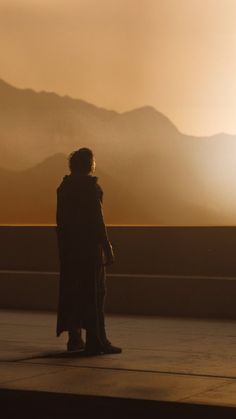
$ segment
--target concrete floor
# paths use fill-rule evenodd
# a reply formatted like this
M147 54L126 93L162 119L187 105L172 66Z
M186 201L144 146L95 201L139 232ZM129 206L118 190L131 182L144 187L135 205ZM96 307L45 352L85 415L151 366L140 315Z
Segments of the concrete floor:
M93 357L63 357L67 336L63 334L60 338L55 338L55 313L16 311L0 311L0 386L1 390L18 390L66 394L99 396L191 404L236 407L236 321L225 321L132 316L107 316L106 320L109 339L115 344L123 347L123 353L118 355L105 355Z

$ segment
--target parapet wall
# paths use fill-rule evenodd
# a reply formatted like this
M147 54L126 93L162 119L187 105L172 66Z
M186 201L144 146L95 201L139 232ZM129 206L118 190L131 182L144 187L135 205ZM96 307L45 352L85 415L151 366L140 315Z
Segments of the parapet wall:
M235 256L236 242L236 227L142 227L112 226L107 229L114 247L116 258L115 264L108 270L107 279L107 290L106 311L113 313L203 317L236 318L236 260ZM56 310L59 277L58 273L59 265L55 226L0 226L0 308L19 309Z
M115 250L116 262L110 270L111 273L130 274L186 275L219 276L236 276L236 227L142 227L112 226L107 229ZM0 226L0 270L58 271L59 268L55 226Z

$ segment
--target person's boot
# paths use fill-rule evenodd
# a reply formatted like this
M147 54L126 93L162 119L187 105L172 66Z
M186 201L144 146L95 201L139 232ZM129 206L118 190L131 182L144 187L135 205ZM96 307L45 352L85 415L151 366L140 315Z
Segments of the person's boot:
M106 333L105 327L104 316L101 322L100 334L103 348L103 354L118 354L122 352L122 349L113 345L112 344L108 339Z
M87 332L86 334L86 338L85 351L88 356L93 355L98 355L102 354L103 349L103 345L101 341L97 336Z
M112 344L107 338L106 334L104 333L102 340L102 353L105 354L117 354L122 352L122 349L113 345Z
M112 354L118 354L122 352L122 349L111 344L112 343L107 344L109 343L105 344L99 345L92 345L94 346L88 345L86 345L85 350L86 354L91 356L93 355Z
M113 354L118 354L122 352L122 349L119 347L113 346L109 340L107 338L103 340L99 339L96 337L91 336L87 335L86 342L85 351L87 355L92 355Z
M108 341L103 347L103 353L106 354L118 354L122 352L122 349L119 347L117 347L111 344L112 343Z
M68 332L69 336L69 339L67 343L67 351L71 352L76 351L84 350L85 348L85 344L82 338L80 329L76 330L72 330Z

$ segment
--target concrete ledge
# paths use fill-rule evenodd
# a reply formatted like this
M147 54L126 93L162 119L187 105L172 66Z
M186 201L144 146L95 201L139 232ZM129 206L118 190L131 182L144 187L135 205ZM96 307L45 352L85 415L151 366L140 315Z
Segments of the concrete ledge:
M115 274L107 274L107 290L106 311L110 313L120 313L150 315L203 317L222 318L236 318L236 277L217 277L201 276L147 275ZM51 310L56 310L57 305L59 272L17 271L1 270L0 275L0 307L8 309Z

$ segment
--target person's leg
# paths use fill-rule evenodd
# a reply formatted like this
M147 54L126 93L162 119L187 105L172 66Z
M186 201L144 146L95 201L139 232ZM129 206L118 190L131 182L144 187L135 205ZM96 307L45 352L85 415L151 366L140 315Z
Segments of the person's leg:
M111 344L107 338L105 324L105 314L104 310L106 294L106 283L105 272L104 267L103 267L100 278L98 290L98 325L99 335L103 345Z
M91 278L93 278L90 293L90 300L91 302L87 312L86 343L86 351L93 353L100 353L103 347L104 333L102 332L101 323L101 286L100 287L102 277L104 272L104 268L102 264L102 248L98 246L97 251L96 259L95 263L94 270L91 274Z
M101 274L100 280L98 298L98 315L99 333L103 346L103 353L112 354L117 354L122 352L121 348L112 345L110 341L108 339L106 334L105 321L105 312L104 310L106 294L106 279L105 270L103 266L102 276Z
M92 328L86 330L86 351L91 354L100 354L104 353L111 354L120 353L122 348L114 347L108 339L106 334L105 323L105 319L104 308L106 292L105 279L105 273L103 265L98 281L96 300L97 300L96 319Z

